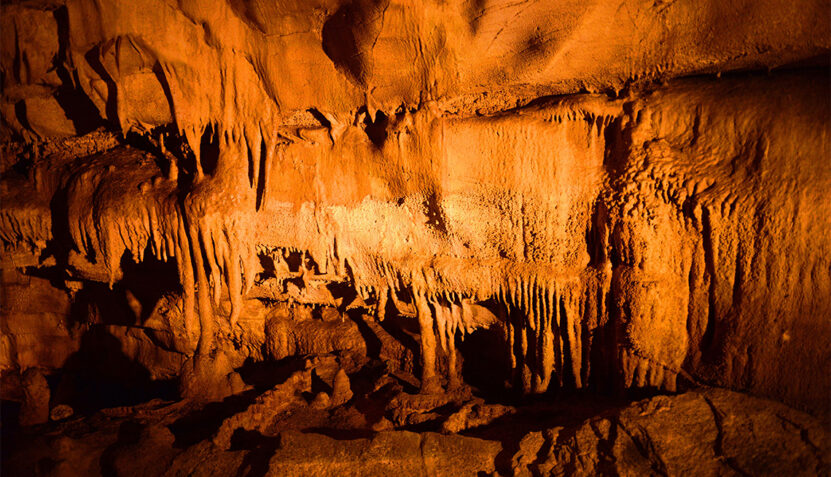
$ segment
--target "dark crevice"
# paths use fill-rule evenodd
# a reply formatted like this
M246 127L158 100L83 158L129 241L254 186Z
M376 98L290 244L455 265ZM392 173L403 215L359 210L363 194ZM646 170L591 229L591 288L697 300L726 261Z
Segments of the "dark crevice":
M267 161L269 154L268 147L269 147L264 138L261 141L259 164L259 170L257 176L257 184L253 184L256 188L256 209L259 210L262 208L266 190L267 179L267 175L269 172Z
M324 127L330 130L332 126L330 121L318 110L313 108L306 110Z
M236 474L247 477L263 477L267 475L269 466L270 459L274 455L280 444L280 436L264 436L259 432L239 429L233 433L231 440L231 450L248 450L242 462Z
M733 459L725 455L723 446L725 434L723 421L724 417L711 400L705 396L701 396L711 410L714 418L714 422L717 430L717 435L713 445L714 449L715 455L720 458L734 471L740 475L747 477L750 475L738 466Z
M200 162L204 174L209 175L213 175L216 170L219 161L220 149L220 140L219 133L212 123L205 128L200 140L200 157L194 159Z
M164 70L159 62L156 62L153 66L152 70L163 89L163 92L170 108L170 113L172 118L176 118L176 114L175 105L170 85L166 76Z
M246 148L245 146L248 168L248 181L250 188L255 186L254 182L255 172L259 172L259 165L255 161L255 159L260 159L254 157L254 151L250 144Z
M431 191L426 197L422 204L424 208L424 213L427 219L426 224L438 232L446 235L448 232L446 220L443 208L441 202L441 197L437 191Z
M704 253L705 267L705 271L708 281L708 299L707 320L704 333L702 336L699 348L707 358L713 350L715 340L717 315L716 298L717 283L716 278L715 263L716 259L714 250L713 239L714 231L711 224L710 212L708 208L702 208L702 240Z
M184 449L211 437L217 432L224 421L229 417L244 411L253 403L260 392L254 389L228 397L219 402L211 402L198 409L191 412L172 423L169 428L175 437L174 447Z
M383 147L388 135L387 131L388 121L387 115L380 111L376 111L376 116L373 122L368 114L367 114L364 121L365 126L364 130L371 142L379 149Z
M106 118L110 126L120 130L120 119L118 115L118 89L117 84L101 62L101 46L95 46L86 52L84 56L90 66L101 79L105 82L107 89L107 97L105 110Z
M100 127L104 123L97 108L90 98L78 87L78 82L73 80L67 68L68 57L67 50L69 43L69 23L67 6L60 6L54 10L53 14L57 24L59 51L54 60L53 65L61 81L61 85L55 93L55 97L68 118L73 124L77 135L83 135ZM107 77L102 76L106 82Z

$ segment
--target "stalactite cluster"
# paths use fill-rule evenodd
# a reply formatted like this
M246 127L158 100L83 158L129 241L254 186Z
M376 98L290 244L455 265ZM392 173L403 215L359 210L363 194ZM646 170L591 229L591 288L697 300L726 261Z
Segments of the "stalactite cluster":
M716 388L755 394L828 419L826 366L831 360L831 188L828 63L831 39L827 2L808 0L533 2L479 1L53 0L12 2L0 7L0 202L0 277L4 296L0 312L0 392L4 401L20 403L20 424L69 423L70 415L146 416L135 436L119 437L170 458L171 474L193 474L199 450L204 445L246 461L214 472L286 470L295 457L285 446L306 442L293 431L367 432L345 444L318 439L319 454L336 461L326 446L372 457L345 466L390 470L384 448L398 447L423 469L476 465L453 460L465 453L489 464L482 472L671 473L690 469L660 453L667 425L655 409L679 405L673 415L699 430L715 469L757 469L725 440L737 425L719 411L751 406L736 420L796 432L800 445L782 437L802 462L825 461L799 452L828 445L812 419L779 407L775 418L753 399ZM528 418L535 406L559 406L571 399L585 400L540 416L575 416L498 438L509 454L480 442L483 435ZM594 400L657 396L639 404L602 402L617 418L592 417ZM130 451L116 445L99 459L100 472L114 470ZM479 436L408 434L426 429ZM434 462L429 456L469 445Z

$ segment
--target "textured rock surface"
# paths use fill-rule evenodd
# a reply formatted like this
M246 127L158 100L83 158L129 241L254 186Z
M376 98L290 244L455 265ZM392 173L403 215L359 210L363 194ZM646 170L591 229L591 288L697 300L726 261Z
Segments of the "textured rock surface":
M233 171L196 181L183 209L177 203L177 184L166 179L149 154L127 146L73 162L87 172L79 173L72 167L37 173L45 196L66 197L67 235L82 252L56 257L80 279L129 282L122 269L123 255L140 260L146 253L177 260L185 298L157 322L168 348L184 354L224 347L227 339L244 345L236 360L259 355L262 339L274 357L349 348L356 340L338 332L328 344L300 324L255 318L273 313L242 295L337 307L394 308L419 316L426 383L434 372L437 347L455 357L454 336L497 322L503 327L516 384L527 392L542 392L554 385L583 387L594 382L675 390L677 375L760 393L825 413L829 382L817 379L817 362L827 362L831 295L828 230L828 103L814 99L829 94L823 73L685 82L623 101L588 95L550 101L488 117L446 117L420 111L400 114L381 150L357 128L349 128L335 144L286 144L272 167L283 179L270 184L317 184L306 192L292 185L273 188L259 209L255 208L256 188L226 189ZM43 225L21 228L22 242L37 245ZM251 201L228 209L222 198L230 191ZM191 208L192 200L221 208ZM457 379L457 364L450 364L449 380ZM33 223L50 220L47 211Z
M325 113L347 113L366 105L370 112L414 107L429 99L448 99L450 108L488 109L494 100L500 109L518 99L582 91L616 91L636 80L789 64L824 54L830 46L826 1L647 2L638 1L558 2L455 1L451 2L327 1L273 3L264 0L211 2L191 0L170 4L157 0L134 2L72 0L64 2L11 4L4 7L3 70L7 102L50 94L50 87L75 100L71 113L80 114L82 106L125 128L146 128L175 121L180 129L194 133L212 122L223 122L222 130L241 123L278 124L311 107ZM34 124L45 122L47 110L30 108L6 119L9 123ZM490 96L478 105L482 92ZM53 66L54 57L64 64Z
M66 423L46 435L28 438L16 444L17 454L9 461L4 461L5 469L23 475L70 475L79 471L87 475L209 475L213 473L271 475L388 475L396 472L423 475L829 475L831 437L827 428L813 417L777 403L723 390L711 390L647 399L607 411L580 424L566 425L529 433L519 442L502 442L481 437L395 431L372 433L365 437L334 438L312 431L283 430L274 432L273 437L244 438L239 433L230 449L203 442L182 446L181 426L170 425L172 417L181 414L181 405L149 405L113 412L84 422ZM521 421L504 423L514 429Z
M49 411L50 391L45 377L34 368L31 368L22 375L23 402L20 414L20 424L26 426L44 423L48 421L50 413Z
M157 453L171 474L413 473L494 472L613 473L825 473L828 436L809 418L777 403L711 390L653 399L616 412L632 397L718 387L769 398L828 422L831 360L831 88L828 83L831 30L828 1L578 1L206 0L47 0L0 5L0 158L0 271L0 375L4 417L3 436L41 444L34 468L13 460L24 473L159 474L156 462L136 464L143 452ZM544 406L572 402L571 418ZM680 435L680 421L697 431Z
M410 475L476 475L480 472L494 472L493 459L500 449L499 443L458 436L445 436L433 433L418 434L403 431L379 433L371 438L346 441L339 441L321 436L288 433L280 434L281 444L270 462L268 475L279 476L329 475L355 475L382 476L400 472Z
M530 435L524 440L514 460L514 475L820 475L827 475L831 467L828 429L806 415L775 403L720 390L710 390L671 397L662 396L638 402L607 416L592 419L574 428L557 428Z

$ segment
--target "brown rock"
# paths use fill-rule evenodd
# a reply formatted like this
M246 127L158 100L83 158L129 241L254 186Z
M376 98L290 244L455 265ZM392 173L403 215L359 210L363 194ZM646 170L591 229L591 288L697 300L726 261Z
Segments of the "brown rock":
M74 123L68 118L66 112L54 97L49 96L45 97L34 97L28 98L25 102L26 119L29 126L35 133L44 138L73 136L77 133Z
M310 407L318 409L325 409L330 406L331 402L329 395L324 392L318 392L315 396L310 404Z
M514 459L515 475L588 475L607 474L626 475L658 473L665 475L811 475L822 474L830 465L831 435L819 421L805 414L777 403L728 391L716 389L673 396L660 396L635 403L613 414L592 419L577 427L563 429L545 436L544 443L537 434L524 439Z
M516 410L508 406L492 404L486 404L481 400L475 400L465 404L457 411L448 417L442 424L442 432L449 433L457 433L472 428L489 424L502 417L512 414Z
M311 393L311 370L302 370L294 373L284 382L257 397L255 401L243 411L232 415L223 420L219 428L212 438L212 442L221 449L228 449L231 444L231 439L236 431L241 429L266 433L269 427L284 413L294 408L307 406L303 393ZM327 400L328 396L320 399ZM322 405L323 401L317 403Z
M199 402L203 402L220 400L244 389L244 383L238 373L234 371L229 358L225 353L219 351L215 356L197 355L183 364L180 381L180 392L182 396Z
M499 443L461 436L448 436L432 433L419 434L401 431L381 432L369 439L359 439L339 441L317 434L305 434L293 432L281 432L280 447L270 461L268 475L290 476L311 475L329 476L342 475L383 476L392 474L415 475L476 475L480 472L488 473L494 471L494 459L501 447Z
M344 404L352 398L353 394L350 384L349 378L345 371L341 368L334 377L333 390L331 401L331 406L338 406Z
M393 432L394 425L456 433L502 420L524 422L508 408L471 401L473 392L501 397L503 383L533 400L576 393L673 393L705 384L771 398L829 421L831 316L831 92L828 75L831 34L828 0L615 0L602 2L506 0L176 0L31 0L0 5L0 292L0 372L7 376L32 368L64 378L51 397L41 374L28 374L16 396L24 425L44 421L45 402L72 403L83 416L66 420L73 408L56 406L50 414L63 422L32 428L33 439L9 439L33 449L17 474L153 474L154 465L132 469L130 461L150 452L175 475L263 474L270 459L273 473L453 474L493 471L495 443L454 436ZM652 398L566 427L554 414L543 433L503 435L499 472L513 464L517 474L827 474L827 432L811 418L778 404L718 390ZM181 404L158 414L125 401L177 397L168 384L178 380ZM319 430L344 439L279 432L286 429Z
M546 441L546 439L543 432L530 432L523 437L520 441L518 450L512 459L512 468L515 477L528 477L532 476L531 467L536 461L539 453ZM556 442L556 436L549 441Z
M50 390L46 379L40 371L34 368L30 368L24 372L22 378L23 402L20 410L19 421L21 425L28 426L48 422L50 415L49 405L50 401Z
M115 475L124 476L144 476L148 477L162 475L169 467L174 458L180 451L174 447L175 437L166 427L157 425L148 425L139 430L134 442L123 445L115 445L110 455L106 456L111 460Z
M59 421L67 419L74 415L74 411L72 407L66 404L60 404L53 407L50 412L50 419L53 421Z

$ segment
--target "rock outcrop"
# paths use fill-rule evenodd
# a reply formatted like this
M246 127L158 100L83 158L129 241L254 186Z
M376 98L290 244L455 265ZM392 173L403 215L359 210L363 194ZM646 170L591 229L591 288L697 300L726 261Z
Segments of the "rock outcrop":
M772 402L720 390L708 390L671 397L663 396L641 401L605 416L594 418L575 428L557 428L530 434L524 438L513 460L514 475L811 475L828 475L831 468L829 432L826 427L804 414Z
M51 442L43 449L88 449L101 461L64 459L66 465L94 473L121 473L142 448L162 449L173 440L178 451L163 453L173 475L208 472L199 459L218 459L214 473L360 472L508 472L515 444L517 473L824 473L823 440L795 408L828 422L831 354L831 87L828 80L831 27L827 0L511 1L271 0L26 0L0 6L0 170L1 372L4 415L20 415L3 432L59 433L110 409L142 414L148 401L179 415L147 418L148 428L108 431L88 440ZM526 423L522 437L505 435L500 449L474 436L524 416L523 407L577 395L623 399L691 391L678 397L661 397L557 432ZM697 431L686 438L666 419L675 413ZM740 398L714 387L774 400ZM450 452L452 446L470 446L469 457ZM764 429L745 439L740 426ZM748 458L762 448L770 460Z

